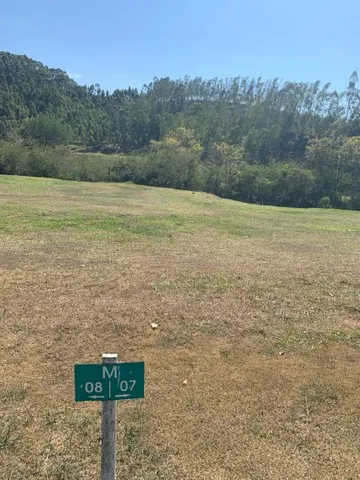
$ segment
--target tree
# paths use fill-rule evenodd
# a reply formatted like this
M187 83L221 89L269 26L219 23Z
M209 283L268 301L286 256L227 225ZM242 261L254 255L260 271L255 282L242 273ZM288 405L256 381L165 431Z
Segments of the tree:
M312 140L307 148L306 157L307 165L317 174L318 182L317 194L320 198L329 196L332 206L344 206L342 197L349 195L353 202L358 198L360 189L359 185L360 171L360 137L356 137L348 138L342 137L340 138L325 138Z
M185 151L199 154L199 157L202 151L202 148L196 137L195 131L182 127L176 129L171 131L160 141L150 141L151 151L165 150L174 151Z

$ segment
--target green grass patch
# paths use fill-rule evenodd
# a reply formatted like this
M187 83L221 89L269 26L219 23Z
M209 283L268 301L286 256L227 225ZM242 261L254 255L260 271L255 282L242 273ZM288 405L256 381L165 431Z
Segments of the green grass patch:
M63 213L56 216L45 216L34 212L33 215L14 216L0 219L0 230L4 233L13 233L20 230L27 231L78 230L84 232L97 232L119 236L163 236L167 234L178 232L192 232L197 231L200 225L195 218L187 219L173 215L151 215L147 216L143 215L107 215L98 216L93 212L86 214L64 215Z
M325 343L332 342L337 342L345 344L356 349L360 349L360 328L355 328L350 331L340 330L335 330L328 334L317 331L297 331L276 337L273 345L270 349L269 352L275 353L281 351L288 353L290 352L297 353L302 353L306 354L309 350L315 349Z
M294 352L299 353L306 352L319 346L326 340L326 336L324 333L316 331L309 331L296 331L283 335L276 337L274 343L275 351Z
M239 285L239 280L233 276L221 276L201 275L195 276L187 274L175 280L167 280L154 282L152 286L154 290L187 290L205 293L207 292L222 293L231 289Z
M22 435L20 426L15 416L13 416L7 419L0 420L0 450L9 450L16 446Z
M330 341L343 343L357 349L360 349L360 328L356 328L350 331L338 330L333 331L328 337Z
M6 402L21 401L25 399L26 393L27 390L25 386L21 387L16 387L10 388L0 389L0 401L2 402Z
M298 209L244 204L240 202L220 199L212 195L152 187L143 187L131 184L89 183L26 177L0 176L0 193L1 199L0 222L0 233L10 233L19 230L37 230L78 229L82 231L127 232L135 235L156 236L179 232L191 233L210 229L215 232L224 233L237 237L264 238L283 238L298 232L302 235L312 236L314 232L325 233L335 236L339 234L352 235L360 232L360 212L342 211L338 210Z

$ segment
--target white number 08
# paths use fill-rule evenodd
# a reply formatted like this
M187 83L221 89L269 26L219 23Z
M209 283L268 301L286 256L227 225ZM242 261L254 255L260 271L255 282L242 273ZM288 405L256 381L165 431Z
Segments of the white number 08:
M100 382L92 383L94 382L89 382L85 383L85 389L86 393L90 394L94 392L97 393L102 393L102 383Z

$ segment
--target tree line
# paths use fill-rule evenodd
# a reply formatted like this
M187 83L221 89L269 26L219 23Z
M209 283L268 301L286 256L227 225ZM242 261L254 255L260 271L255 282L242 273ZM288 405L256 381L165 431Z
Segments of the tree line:
M11 172L6 156L15 144L38 151L40 146L70 145L78 150L121 154L108 176L119 181L130 180L145 184L205 190L225 197L257 203L296 206L329 206L360 209L360 93L356 71L351 75L346 90L341 92L332 89L330 84L285 82L275 79L267 81L245 77L207 80L187 77L183 79L155 78L141 89L118 89L110 94L98 85L80 86L61 70L49 68L27 57L0 52L0 138L8 146L1 148L0 172Z

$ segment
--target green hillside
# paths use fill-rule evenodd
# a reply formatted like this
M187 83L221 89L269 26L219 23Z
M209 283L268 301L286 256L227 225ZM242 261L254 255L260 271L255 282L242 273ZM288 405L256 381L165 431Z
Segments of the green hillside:
M25 56L0 51L0 173L60 177L66 179L131 181L147 185L206 191L224 197L253 203L300 207L332 207L350 209L360 209L360 95L356 71L350 77L347 89L343 92L332 90L330 83L298 83L240 77L224 80L186 77L182 79L156 78L140 91L131 87L110 92L102 90L99 85L80 86L61 70L47 67ZM69 149L78 153L90 152L117 153L122 155L115 170L105 172L99 156L79 174L74 172L80 156L70 158L64 171L62 157L69 157ZM132 158L123 164L124 153ZM55 151L60 145L63 149L60 156Z

